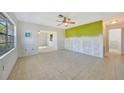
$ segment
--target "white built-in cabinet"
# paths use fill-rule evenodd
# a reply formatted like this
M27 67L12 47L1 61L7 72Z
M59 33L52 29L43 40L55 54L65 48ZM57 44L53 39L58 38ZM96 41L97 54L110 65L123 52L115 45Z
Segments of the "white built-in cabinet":
M93 56L99 57L103 57L103 36L101 35L99 36L97 36L93 37L95 36L91 37L74 37L66 38L65 41L65 49L70 50L72 51L81 53Z

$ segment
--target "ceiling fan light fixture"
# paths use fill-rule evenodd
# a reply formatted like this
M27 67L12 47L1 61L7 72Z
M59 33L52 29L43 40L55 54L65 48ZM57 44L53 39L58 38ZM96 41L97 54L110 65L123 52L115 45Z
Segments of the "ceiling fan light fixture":
M66 22L63 24L66 26L69 24Z
M63 20L61 21L57 20L57 22L61 22L62 23L58 24L58 26L62 25L62 24L67 27L69 24L74 24L76 23L70 20L72 19L65 17L67 16L64 16L60 14L59 16L58 14L58 18L63 18Z
M63 18L64 16L60 14L61 15L58 15L59 18Z
M116 24L118 21L119 20L114 20L110 23L112 24Z

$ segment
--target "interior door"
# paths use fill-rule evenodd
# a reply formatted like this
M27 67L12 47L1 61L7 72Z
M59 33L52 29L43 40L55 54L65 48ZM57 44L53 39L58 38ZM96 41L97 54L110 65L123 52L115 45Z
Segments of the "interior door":
M121 29L119 28L117 29L113 29L109 30L109 53L112 53L121 54Z

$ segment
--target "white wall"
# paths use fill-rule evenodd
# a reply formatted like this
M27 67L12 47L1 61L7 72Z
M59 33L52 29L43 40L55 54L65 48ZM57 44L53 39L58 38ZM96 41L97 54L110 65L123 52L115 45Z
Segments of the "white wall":
M47 46L48 44L47 43L47 39L48 37L46 32L38 32L38 46Z
M43 31L53 31L57 32L57 38L58 36L57 40L57 44L59 50L60 49L65 48L63 47L64 45L64 30L51 27L47 26L40 25L29 23L23 22L19 22L19 57L25 56L33 54L37 54L38 52L38 38L37 34L38 36L38 31L42 30ZM31 32L31 38L28 39L28 42L25 37L25 32Z
M58 49L65 49L65 35L64 30L60 30L62 31L58 31L57 34L57 41Z
M3 71L0 71L1 72L0 77L0 79L7 79L12 69L15 64L18 57L17 49L18 45L17 47L4 57L1 59L0 60L0 66L2 69L4 65L4 69L5 70L1 69ZM16 19L12 13L7 13L10 18L14 21L17 27L18 27L18 23ZM17 29L18 31L18 28Z
M119 28L117 29L113 29L109 30L109 52L114 53L122 54L121 53L121 29Z
M75 37L71 38L66 38L65 41L65 48L69 50L85 54L94 56L99 57L103 57L103 36L101 35L93 37L77 37L73 38Z

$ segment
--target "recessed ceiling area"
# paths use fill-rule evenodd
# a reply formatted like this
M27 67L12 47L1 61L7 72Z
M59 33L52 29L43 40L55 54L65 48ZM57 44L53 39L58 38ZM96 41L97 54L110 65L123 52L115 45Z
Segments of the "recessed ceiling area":
M105 24L109 26L110 25L123 24L124 22L124 16L115 16L117 17L113 17L106 20L104 20Z
M108 26L109 25L111 24L111 21L115 20L115 19L119 21L117 22L123 23L124 21L124 13L122 12L14 12L14 14L19 21L21 21L31 23L43 25L50 26L63 29L69 28L84 24L92 22L99 20L104 20ZM65 25L57 26L58 23L55 21L59 19L58 16L60 14L61 14L69 18L71 18L71 20L76 22L76 24L72 24L67 27L63 26Z

